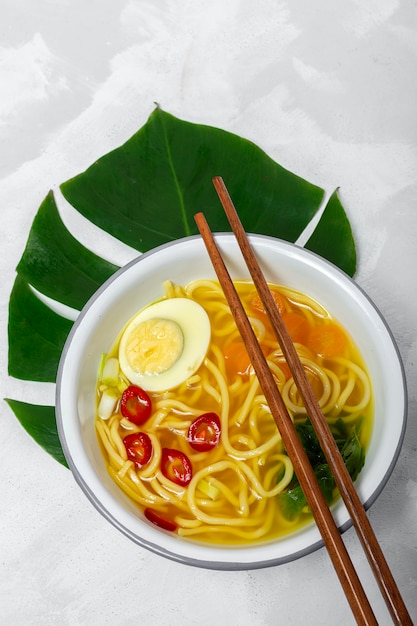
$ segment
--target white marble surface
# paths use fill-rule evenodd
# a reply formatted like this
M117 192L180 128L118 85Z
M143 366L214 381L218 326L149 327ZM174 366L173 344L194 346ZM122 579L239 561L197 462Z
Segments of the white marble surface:
M145 122L157 101L165 110L184 119L218 126L253 140L283 165L330 191L338 186L353 227L359 251L358 283L367 290L388 321L403 357L409 386L409 421L402 453L388 485L368 514L412 616L417 619L417 432L416 419L417 303L416 274L417 197L417 2L410 0L226 0L86 0L2 0L0 31L0 201L2 225L0 300L1 396L38 402L53 402L53 386L22 383L7 377L7 307L16 265L24 249L32 220L46 193L131 136ZM162 559L136 546L114 529L93 509L66 469L62 468L27 436L5 403L0 404L0 623L21 626L158 624L266 626L278 624L346 625L354 621L324 549L288 565L258 571L218 572L191 568ZM381 624L391 623L353 530L344 536Z

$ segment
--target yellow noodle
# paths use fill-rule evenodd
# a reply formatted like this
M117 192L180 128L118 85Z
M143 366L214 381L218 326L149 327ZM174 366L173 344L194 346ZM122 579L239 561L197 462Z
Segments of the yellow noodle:
M257 492L259 496L266 498L275 496L288 486L293 476L293 469L292 464L288 456L285 455L281 455L281 460L285 468L285 472L283 477L273 489L265 489L247 464L241 464L240 467L241 471L246 475L251 484L253 489Z
M269 359L267 361L270 369L274 375L274 377L277 381L278 388L281 389L284 384L285 384L286 380L285 374L284 373L282 369L276 363Z
M259 388L259 382L256 377L252 377L252 379L249 390L246 397L245 401L235 418L235 422L240 425L242 425L247 417L255 396Z
M119 425L118 421L114 421L110 429L110 437L109 437L113 444L115 446L120 457L126 460L127 458L127 454L125 446L121 437L119 433Z
M190 297L194 296L196 290L204 290L204 294L208 293L211 299L217 295L219 299L225 300L222 292L217 281L213 280L205 280L199 279L194 281L189 282L184 289L186 294Z
M180 515L175 515L174 520L180 527L185 529L187 528L189 529L201 527L202 523L201 521L194 518L187 518L183 517Z
M216 403L220 404L221 400L221 396L217 389L206 381L204 381L202 385L202 389L207 392L208 395L212 396L212 397Z
M177 400L170 398L157 401L154 405L156 409L164 409L169 411L173 411L187 415L198 415L201 411L197 408L191 407L184 403Z
M322 387L321 396L317 396L317 399L320 406L323 407L330 397L331 391L331 384L325 371L310 360L305 358L301 358L301 361L306 370L311 372L320 382ZM292 377L286 383L282 391L282 396L287 407L295 413L300 413L305 414L306 410L302 402L300 395Z
M274 510L270 509L262 524L257 529L251 530L244 530L239 527L227 526L227 533L244 539L249 541L261 538L269 532L274 521ZM210 523L209 525L190 528L179 528L177 533L183 536L194 536L198 534L209 533L207 534L216 533L225 533L225 528L223 524L216 525L216 523Z
M255 442L252 438L245 434L241 433L237 433L237 434L230 437L230 442L233 444L237 444L241 447L238 448L240 452L242 446L250 450L255 450L257 447ZM255 455L258 456L258 454Z
M202 472L200 479L204 478L204 476L209 475L210 477L210 483L213 487L217 488L223 497L235 507L238 508L239 504L239 499L228 486L211 474L215 471L216 464L211 464L210 468L206 472ZM219 469L224 469L223 467Z
M150 437L152 445L152 456L150 462L143 467L139 471L139 475L141 479L147 479L155 475L160 467L161 459L162 454L161 447L158 437L154 434L149 432L148 435Z
M174 418L165 419L160 427L170 429L176 432L185 432L189 427L192 420L182 420Z
M219 346L214 343L213 342L210 346L209 352L208 354L212 360L214 359L216 365L223 374L224 376L225 374L225 367L224 356L222 351Z
M367 405L370 401L371 397L371 389L368 377L367 376L363 369L351 361L340 357L335 357L333 361L344 365L355 374L360 381L363 386L363 391L362 400L356 405L352 406L345 404L343 407L346 412L360 411L364 410Z
M144 506L159 504L161 503L161 499L154 495L150 493L145 496L140 495L136 489L131 487L125 476L122 480L116 471L110 466L108 466L108 471L111 477L126 494L133 500L139 503Z
M199 384L201 380L201 376L198 374L196 374L187 379L186 384L189 388L193 386L193 385L197 385Z
M155 429L163 423L170 411L165 408L164 409L160 409L155 411L154 415L152 416L151 417L147 424L148 430L151 428Z
M131 470L134 465L132 461L128 460L126 460L122 467L120 469L117 473L120 479L123 479L129 470Z
M288 487L293 477L293 468L255 374L229 377L223 352L228 343L241 339L220 286L216 280L197 280L183 287L166 280L163 286L166 298L187 297L199 302L207 311L211 321L212 341L204 362L199 370L175 389L152 397L153 414L140 428L116 412L107 422L96 419L97 434L107 460L109 474L125 493L142 507L151 506L178 525L178 534L205 541L238 542L262 540L288 532L301 522L289 522L283 518L276 497ZM366 373L349 344L340 356L329 359L317 358L307 344L294 344L329 423L342 419L345 424L358 424L371 405L371 387ZM290 415L303 422L307 417L293 379L286 380L285 358L272 332L250 307L255 287L243 280L236 284L256 335L268 355L267 359ZM189 427L195 417L207 412L219 413L221 425L220 443L210 452L199 452L191 449L187 437ZM192 480L186 487L175 484L161 473L162 447L173 447L187 455L194 469ZM286 311L299 311L311 326L330 319L329 314L312 299L287 287L272 286L287 298ZM143 468L138 468L128 459L123 440L126 433L145 431L151 439L153 451L150 461ZM97 388L100 393L106 387L98 380ZM130 383L121 375L122 386ZM117 344L109 355L117 355ZM369 423L364 430L369 432Z
M168 489L159 482L157 478L156 478L151 481L151 485L154 490L155 494L163 501L167 503L175 502L176 507L184 512L188 511L187 505L183 502L181 497L177 494L173 493L170 489Z
M119 426L125 430L128 431L133 431L133 432L138 430L136 424L135 424L127 419L125 418L121 418L119 422Z
M268 441L257 448L248 451L244 451L236 449L232 446L229 439L228 428L229 394L228 396L227 383L217 368L215 368L214 364L207 360L207 366L217 378L217 381L220 389L222 400L221 423L222 421L222 442L226 451L231 457L244 459L253 457L263 453L265 451L273 448L280 440L280 436L278 432Z
M195 498L195 489L200 479L209 473L216 471L221 471L228 468L230 469L239 475L239 467L235 462L229 461L222 461L214 466L210 466L201 470L196 474L188 485L187 494L187 499L190 510L194 513L195 517L206 523L213 524L235 525L242 526L240 525L256 526L261 521L256 518L243 518L239 516L235 517L208 515L197 506Z
M262 321L254 317L249 316L249 320L250 322L256 337L259 342L262 342L266 334L266 330L265 326Z
M329 313L318 302L306 295L293 289L279 285L279 291L287 297L290 301L295 303L300 306L307 308L313 311L318 316L322 318L329 318Z
M354 389L356 382L354 376L348 376L345 382L346 383L344 386L339 384L339 394L334 393L333 403L329 402L327 406L323 408L323 412L329 420L332 416L333 417L339 416L342 411L344 411L345 401L351 394ZM342 418L345 419L346 415ZM336 392L336 389L333 390Z
M138 473L134 467L129 469L128 473L121 479L126 485L130 489L134 490L145 502L157 504L161 505L165 502L164 498L160 497L156 491L152 488L152 482L147 480L143 480L143 477L139 477Z
M197 507L203 510L207 513L213 510L217 511L221 510L222 511L230 504L228 500L219 496L215 501L210 498L201 498L196 495L195 499L195 503Z
M249 517L250 511L249 501L248 494L248 484L243 480L242 476L240 481L241 487L239 493L239 504L238 511L242 517Z
M249 416L249 430L255 442L259 445L265 438L265 436L269 437L276 434L276 427L269 408L267 404L264 396L257 396L254 400Z
M202 392L202 390L203 392L201 380L199 384L200 385L191 388L186 392L191 406L197 406L202 403L201 402Z
M334 414L336 412L340 413L338 406L340 401L341 387L340 381L333 371L326 368L322 370L324 371L326 375L330 385L330 395L326 403L321 406L323 413L326 415L330 413Z
M168 280L163 283L163 288L165 293L165 297L170 298L175 297L175 289L174 284L170 281Z
M100 439L106 451L110 458L115 462L118 469L123 466L125 459L121 457L115 449L113 444L109 438L108 429L103 421L96 421L96 429L100 437Z

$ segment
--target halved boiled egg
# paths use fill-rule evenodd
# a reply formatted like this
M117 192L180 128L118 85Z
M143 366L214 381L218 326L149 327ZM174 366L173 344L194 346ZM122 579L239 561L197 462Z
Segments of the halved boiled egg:
M211 335L210 321L204 308L194 301L186 298L171 298L156 302L141 310L130 320L122 334L119 347L119 361L121 370L129 381L148 391L164 391L176 387L195 373L203 361L209 346Z

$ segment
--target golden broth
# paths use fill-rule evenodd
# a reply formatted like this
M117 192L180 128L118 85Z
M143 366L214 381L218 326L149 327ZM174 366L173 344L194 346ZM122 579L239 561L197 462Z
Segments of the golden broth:
M108 420L96 417L97 433L111 476L126 494L137 503L142 511L151 509L169 523L177 534L205 542L235 544L269 540L297 529L312 519L306 508L293 522L285 519L280 509L279 494L287 489L293 479L293 469L256 377L251 369L238 332L218 281L199 280L182 287L166 282L165 298L185 297L193 299L206 310L211 322L211 341L205 360L196 373L175 389L161 393L149 393L152 403L152 414L143 425L137 426L121 415L119 400ZM350 429L360 424L361 445L366 449L372 428L372 402L370 382L362 359L352 340L319 304L305 295L282 286L270 285L277 303L326 418L332 424L342 419ZM305 421L307 416L281 351L251 282L235 282L236 287L273 373L290 414L296 422ZM218 445L206 452L198 452L191 447L187 436L190 425L197 417L208 412L214 412L220 417L221 433ZM192 464L192 481L184 487L173 482L161 470L161 451L165 448L180 450ZM140 468L129 460L123 440L129 433L147 432L153 447L151 459ZM111 383L116 396L130 383L120 374L116 385ZM98 402L108 387L99 377L97 389ZM117 356L120 336L107 357Z

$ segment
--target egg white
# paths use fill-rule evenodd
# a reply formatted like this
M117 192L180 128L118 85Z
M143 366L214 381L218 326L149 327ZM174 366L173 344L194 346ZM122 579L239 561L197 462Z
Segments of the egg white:
M119 361L122 372L131 383L139 386L147 391L156 392L169 390L175 388L195 373L202 363L208 350L211 337L211 330L209 317L203 307L194 301L186 298L168 298L154 303L138 312L128 323L121 336L119 347ZM129 337L132 331L141 323L153 319L171 320L179 326L183 335L183 348L181 354L169 369L155 374L143 374L132 367L127 358L126 349Z

